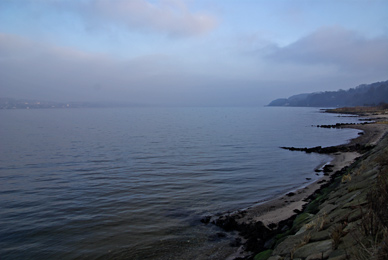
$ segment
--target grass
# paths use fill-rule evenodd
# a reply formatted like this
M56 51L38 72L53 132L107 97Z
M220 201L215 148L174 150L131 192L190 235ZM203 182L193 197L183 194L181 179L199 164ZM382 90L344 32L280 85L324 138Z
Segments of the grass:
M351 181L352 178L351 177L350 173L343 175L341 181L343 183L348 182L346 181Z
M333 250L336 250L338 247L341 241L341 239L345 234L345 232L343 230L343 225L341 224L339 224L335 226L331 232L330 236L332 240L332 246Z
M362 218L357 233L360 235L353 235L358 245L358 249L354 254L354 259L360 260L367 259L371 259L380 260L387 259L388 251L388 173L388 148L386 148L375 158L374 162L378 164L378 173L376 181L370 188L370 190L367 195L367 201L368 203L364 209L360 208L362 214Z

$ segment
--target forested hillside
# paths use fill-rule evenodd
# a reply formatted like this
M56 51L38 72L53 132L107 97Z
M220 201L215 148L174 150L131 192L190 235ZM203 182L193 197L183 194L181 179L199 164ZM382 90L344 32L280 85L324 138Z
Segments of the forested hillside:
M271 102L268 106L288 106L311 107L332 107L355 106L373 106L382 103L388 103L388 80L383 82L378 82L370 84L364 84L357 87L346 90L330 91L296 95L286 98L277 99Z

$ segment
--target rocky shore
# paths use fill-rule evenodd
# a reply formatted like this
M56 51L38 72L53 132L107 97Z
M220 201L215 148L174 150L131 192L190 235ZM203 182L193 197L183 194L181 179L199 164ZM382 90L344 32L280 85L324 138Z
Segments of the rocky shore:
M361 129L364 133L348 144L332 147L297 148L293 147L282 147L297 152L313 152L330 154L335 157L330 164L323 168L324 177L318 181L298 191L290 192L282 197L263 204L255 205L247 209L214 217L205 217L202 221L206 223L212 223L222 228L226 231L238 231L239 236L233 245L240 248L227 259L250 259L261 260L300 259L304 260L323 259L339 260L344 259L388 259L388 210L386 201L388 200L388 117L384 110L377 113L362 114L372 123L362 123L355 125L336 125L336 127L347 127Z

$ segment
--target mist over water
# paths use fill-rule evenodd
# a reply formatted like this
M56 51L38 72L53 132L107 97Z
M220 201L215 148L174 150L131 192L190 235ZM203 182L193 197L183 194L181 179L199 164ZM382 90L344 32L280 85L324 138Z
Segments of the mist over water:
M306 178L316 179L314 168L330 160L329 156L282 150L279 146L313 147L337 145L357 136L358 130L348 129L328 129L316 128L311 125L355 122L355 118L320 113L319 109L266 107L262 108L155 108L0 110L0 238L0 255L2 259L34 259L51 258L70 259L79 258L94 259L99 258L160 259L186 248L202 248L212 243L208 238L217 228L203 225L199 220L203 216L247 207L257 202L264 201L306 184Z

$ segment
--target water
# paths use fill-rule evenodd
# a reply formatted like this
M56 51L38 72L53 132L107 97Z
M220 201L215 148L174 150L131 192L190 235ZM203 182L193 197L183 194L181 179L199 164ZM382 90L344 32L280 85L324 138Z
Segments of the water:
M0 110L0 259L182 259L182 255L198 260L208 248L226 242L208 238L217 231L216 227L206 226L199 221L202 216L247 207L259 201L264 201L306 184L306 178L316 178L314 168L330 160L328 156L283 150L279 146L305 147L337 145L357 136L358 131L350 129L323 129L310 126L320 124L334 124L338 122L355 122L355 118L320 113L318 109L306 108L133 108L14 110Z

